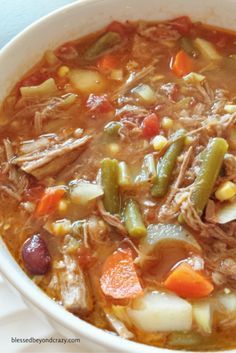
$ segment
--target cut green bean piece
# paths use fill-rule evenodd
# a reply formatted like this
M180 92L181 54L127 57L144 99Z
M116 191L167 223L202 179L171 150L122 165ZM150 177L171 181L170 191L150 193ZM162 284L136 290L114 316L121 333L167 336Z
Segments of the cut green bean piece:
M192 42L191 39L190 39L186 37L182 37L180 40L180 45L183 50L188 54L191 56L196 57L199 53L197 49L195 48L194 47Z
M120 187L130 187L132 184L132 180L130 172L128 167L126 163L127 162L121 161L118 166L118 183Z
M172 137L174 141L167 150L162 158L158 161L157 170L157 175L154 181L151 191L152 196L157 197L161 197L165 196L168 191L171 182L172 174L176 165L177 158L181 153L183 151L185 138L185 131L181 129L176 132Z
M148 181L152 181L154 180L156 176L156 172L155 161L153 154L149 154L144 157L143 165L142 163L142 165L140 174L136 177L135 182L136 183L144 183Z
M120 43L121 41L122 40L120 35L116 32L107 32L91 45L86 51L84 55L85 59L88 60L93 60L107 50Z
M201 215L205 207L212 192L215 183L220 171L223 162L224 156L228 148L228 144L226 140L222 138L213 138L208 144L203 154L204 158L202 160L200 170L195 180L193 187L193 191L191 195L191 200L197 212Z
M137 202L132 199L130 199L126 201L126 202L124 210L124 216L125 226L128 232L129 236L138 238L141 237L146 236L147 232L146 226L144 225L143 221Z
M119 136L119 131L122 127L123 126L122 123L121 123L117 121L113 121L109 122L104 128L104 131L108 137L115 138Z
M104 194L103 201L105 209L112 214L114 214L119 213L120 205L119 189L118 180L118 161L115 159L112 159L106 158L102 160L101 165L101 178L104 191Z

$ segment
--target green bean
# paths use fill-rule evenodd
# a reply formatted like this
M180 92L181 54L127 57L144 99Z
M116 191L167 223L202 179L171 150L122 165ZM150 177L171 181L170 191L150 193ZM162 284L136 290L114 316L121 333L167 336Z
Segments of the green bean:
M228 148L228 144L225 139L221 138L213 138L208 144L206 148L203 152L203 157L205 157L201 159L201 165L200 170L195 180L193 187L193 191L191 195L191 200L197 212L201 215L205 207L212 192L215 183L220 171L223 162L224 156Z
M172 137L176 141L172 143L165 153L163 157L158 161L157 170L157 175L154 181L151 191L152 196L157 197L161 197L165 196L171 183L171 179L173 171L176 165L177 158L181 153L184 147L185 135L185 131L181 129L176 132Z
M191 40L192 39L190 39L186 37L182 37L180 40L180 45L183 50L188 54L194 57L196 57L198 55L198 51L195 49Z
M104 131L107 136L113 138L115 138L119 136L119 131L122 127L123 126L122 123L121 123L117 121L112 121L110 122L104 127Z
M121 42L121 36L116 32L107 32L91 45L85 52L84 56L86 60L93 60L107 50L111 48L117 44Z
M142 165L140 174L136 177L135 182L136 183L141 183L146 182L150 180L152 181L154 180L156 176L156 172L155 161L153 154L149 154L144 157L143 165L142 163Z
M118 166L118 183L120 187L130 187L132 184L132 180L130 172L128 167L126 163L127 162L121 161Z
M126 201L126 202L124 210L124 216L125 226L130 236L133 237L139 238L140 237L146 236L147 232L146 226L144 225L140 211L137 202L132 199L130 199Z
M102 183L104 190L104 194L103 201L105 209L112 214L119 213L120 203L119 191L118 180L118 161L115 159L112 159L106 158L102 160L101 165L101 177Z

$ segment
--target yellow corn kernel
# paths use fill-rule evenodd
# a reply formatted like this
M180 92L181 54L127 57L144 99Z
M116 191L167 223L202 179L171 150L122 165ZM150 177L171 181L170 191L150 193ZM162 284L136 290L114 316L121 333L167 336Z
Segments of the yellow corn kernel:
M58 211L62 213L67 211L68 207L68 201L64 199L60 200L60 201L58 205Z
M116 143L110 143L108 146L109 152L113 155L117 154L120 150L120 146Z
M215 193L215 197L220 201L225 201L230 199L236 195L236 184L230 181L225 181L227 182L223 182L218 188Z
M123 80L123 70L121 69L113 69L111 72L110 77L112 80L121 81Z
M70 233L72 228L72 225L70 220L64 219L63 220L59 220L51 224L51 232L56 236L63 236Z
M58 70L57 72L58 76L62 78L63 77L64 77L68 74L70 70L68 66L61 66Z
M161 126L164 130L168 130L172 128L174 124L174 122L171 118L165 117L164 117L161 122Z
M195 139L191 136L186 136L184 141L186 146L188 146L192 144L194 140Z
M164 136L160 135L158 135L153 138L152 143L154 150L159 151L167 144L167 140Z

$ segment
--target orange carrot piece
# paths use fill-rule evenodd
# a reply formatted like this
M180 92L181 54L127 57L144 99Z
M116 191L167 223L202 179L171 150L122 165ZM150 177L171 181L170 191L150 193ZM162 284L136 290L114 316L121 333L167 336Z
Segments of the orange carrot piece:
M165 287L170 290L174 292L178 295L182 297L193 298L201 298L209 295L213 291L214 287L212 283L203 275L196 271L188 264L183 262L177 267L172 271L164 283Z
M173 61L172 59L172 69L175 74L179 77L186 75L192 71L193 71L193 60L188 56L184 50L180 50L176 55L174 59Z
M100 279L101 288L104 294L111 297L115 299L129 299L134 298L143 293L143 289L142 288L137 274L135 268L133 261L132 251L129 247L125 249L119 249L109 256L106 260L103 266L103 270L102 275Z
M116 56L109 54L107 54L98 59L97 64L97 66L99 70L104 72L105 71L109 71L116 68L118 65L118 61Z
M58 205L58 204L65 192L65 189L58 187L53 187L46 189L36 208L35 215L37 217L41 217L45 215L47 215L55 211Z

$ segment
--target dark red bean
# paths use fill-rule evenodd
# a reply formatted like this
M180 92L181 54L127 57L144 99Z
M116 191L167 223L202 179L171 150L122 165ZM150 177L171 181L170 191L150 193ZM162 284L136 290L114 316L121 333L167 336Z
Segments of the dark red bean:
M26 268L31 274L36 275L40 275L44 274L49 270L51 262L51 257L45 242L40 235L33 235L33 236L27 239L23 245L22 250L22 257L24 264Z

